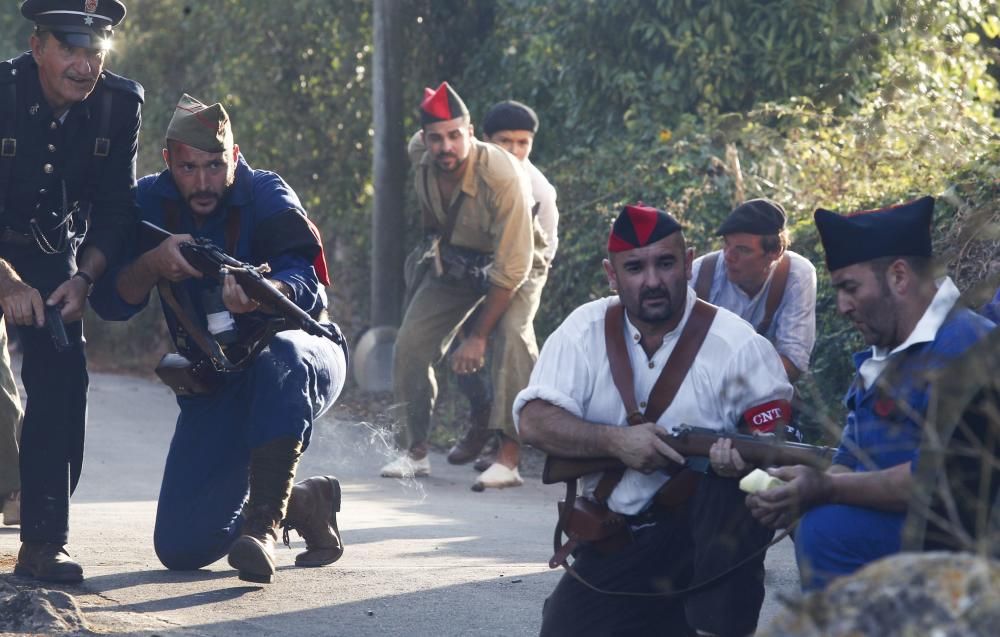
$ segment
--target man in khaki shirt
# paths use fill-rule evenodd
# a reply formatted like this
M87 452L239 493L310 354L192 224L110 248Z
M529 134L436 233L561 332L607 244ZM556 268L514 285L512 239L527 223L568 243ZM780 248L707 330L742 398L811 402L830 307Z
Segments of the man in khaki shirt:
M406 423L399 442L407 451L381 469L384 477L428 476L427 439L437 389L433 365L442 359L455 337L463 339L452 357L451 368L458 374L474 373L485 365L487 340L492 333L495 341L491 367L495 397L489 418L490 428L501 431L505 439L494 465L487 470L494 478L477 486L518 486L521 482L517 469L519 447L511 416L513 398L526 385L538 351L531 321L545 277L529 277L533 268L545 268L544 240L536 241L536 228L531 215L531 187L526 175L513 156L499 147L476 141L467 108L454 90L445 82L435 91L427 89L420 110L422 129L410 143L415 169L415 187L425 230L434 240L410 274L412 294L395 346L393 377L395 398L405 411L401 419ZM482 310L464 335L458 333L463 323L480 304ZM426 151L417 155L421 140Z

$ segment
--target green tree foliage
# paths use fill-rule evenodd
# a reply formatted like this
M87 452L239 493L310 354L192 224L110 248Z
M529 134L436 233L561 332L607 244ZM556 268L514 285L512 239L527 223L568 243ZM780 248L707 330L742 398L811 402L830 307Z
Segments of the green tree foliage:
M995 81L989 76L990 53L975 35L994 24L983 3L938 1L849 3L821 2L577 2L536 4L509 0L492 41L486 43L463 77L467 92L487 94L486 102L512 96L540 106L543 127L537 139L538 163L559 188L563 238L536 326L544 336L578 303L607 293L599 263L609 222L622 203L639 199L668 208L686 223L688 240L701 252L716 248L713 230L735 202L735 171L726 156L727 146L739 152L744 197L770 196L786 204L795 238L793 247L820 267L819 338L813 359L813 375L801 387L812 404L810 423L816 428L841 422L837 401L853 372L848 354L862 346L852 327L837 316L811 214L819 206L845 212L884 205L926 194L946 194L938 205L938 250L953 267L959 238L946 232L976 209L988 229L997 226L995 190L966 188L960 197L954 187L958 171L965 171L965 183L984 174L981 166L996 168L997 124L991 113L1000 104ZM967 287L988 274L989 266L970 274L968 257L960 285ZM981 236L982 248L972 253L996 260L997 243ZM742 35L731 42L726 35L733 27ZM687 32L700 34L689 42L680 38Z
M939 195L939 247L964 289L1000 272L997 262L998 95L996 82L1000 20L995 3L982 0L557 0L411 0L396 6L403 21L405 129L416 130L421 89L449 79L464 97L477 121L494 101L515 97L534 106L542 119L533 158L559 189L562 238L535 328L543 339L576 305L607 293L600 267L609 222L623 202L641 200L670 209L685 222L690 243L703 252L717 247L712 232L739 196L771 196L782 202L791 214L795 248L820 267L819 334L810 391L816 399L816 422L837 421L836 401L852 371L847 352L859 345L852 329L836 316L810 214L818 206L844 211L873 207L929 193ZM132 0L108 67L142 82L147 90L139 174L161 170L162 134L180 93L224 102L232 115L237 140L252 165L277 171L294 187L324 232L335 278L335 314L354 336L367 322L371 181L371 4L367 2L228 0L200 3L175 0ZM7 56L24 50L30 28L10 1L0 23ZM112 339L142 342L150 327L141 323L121 331L91 321L94 349L107 349ZM417 235L415 206L409 205L409 236Z

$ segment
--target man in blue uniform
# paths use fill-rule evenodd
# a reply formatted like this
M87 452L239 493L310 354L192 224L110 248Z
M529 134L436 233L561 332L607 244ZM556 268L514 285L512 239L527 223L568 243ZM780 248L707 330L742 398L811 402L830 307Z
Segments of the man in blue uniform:
M89 291L120 251L134 227L136 213L134 197L137 144L143 93L140 85L103 69L115 26L125 17L125 6L117 0L25 0L20 12L36 26L30 37L30 51L0 64L0 303L7 324L17 326L23 354L22 376L27 396L21 443L22 541L14 573L46 581L75 582L83 578L81 566L70 559L67 552L69 499L78 482L82 465L88 380L81 319ZM45 306L60 308L70 346L57 349L46 328Z
M271 583L275 570L273 548L279 526L296 529L306 540L307 551L296 557L297 566L324 566L337 560L344 553L335 517L340 507L340 484L331 476L316 477L292 486L298 459L309 442L314 421L334 403L346 378L346 350L338 328L328 324L341 343L293 329L281 332L241 370L222 374L219 386L207 393L177 396L180 412L165 467L153 540L158 557L168 569L198 569L226 555L243 580ZM228 115L221 104L205 105L185 94L178 104L167 131L163 154L168 170L139 180L137 198L143 219L175 233L154 248L143 251L94 292L93 305L106 319L127 319L147 304L151 289L158 285L168 326L180 353L193 362L206 358L195 343L208 331L225 345L224 335L245 335L254 321L267 317L260 304L249 297L230 275L221 286L198 272L180 255L179 244L206 237L238 260L270 267L269 282L298 306L321 322L325 321L327 269L320 239L293 190L275 173L250 168L234 142Z
M994 327L993 323L959 304L959 292L950 278L936 279L933 270L930 233L934 199L926 197L897 206L843 216L821 209L814 214L837 299L837 310L851 320L871 349L854 355L857 375L845 399L849 412L843 437L832 467L825 473L802 466L773 469L770 473L789 483L748 497L746 502L759 521L775 528L789 525L801 511L805 511L796 534L796 552L805 590L822 588L834 577L850 573L870 562L900 550L902 525L913 486L913 477L924 418L928 411L929 372L944 366L979 343Z

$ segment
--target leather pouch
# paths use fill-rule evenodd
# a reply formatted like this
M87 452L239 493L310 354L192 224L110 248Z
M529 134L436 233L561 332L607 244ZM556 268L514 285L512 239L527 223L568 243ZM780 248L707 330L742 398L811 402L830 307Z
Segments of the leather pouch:
M493 260L493 255L444 243L439 243L439 256L441 264L441 270L439 277L447 282L464 286L484 294L488 291L490 285L488 275L489 268Z
M558 504L560 519L565 520L562 532L575 543L590 546L605 554L617 552L632 542L631 531L624 517L612 511L594 499L583 497L576 497L573 502L573 510L568 512L568 516L564 516L566 503L562 500Z
M179 396L204 395L213 393L222 385L222 376L207 358L194 363L179 353L170 352L164 355L158 364L155 370L158 377Z

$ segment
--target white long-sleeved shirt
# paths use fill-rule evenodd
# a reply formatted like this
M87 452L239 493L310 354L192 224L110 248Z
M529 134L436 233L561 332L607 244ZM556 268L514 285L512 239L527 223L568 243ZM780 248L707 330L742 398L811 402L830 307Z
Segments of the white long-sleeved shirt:
M656 424L668 431L682 424L711 428L721 431L734 431L743 415L752 408L776 400L790 400L793 391L774 347L735 314L720 308L696 359L673 400ZM604 320L608 306L618 300L614 297L606 297L586 304L574 311L546 341L527 387L517 395L513 408L515 425L519 424L520 411L529 400L542 399L587 421L606 425L627 426L626 411L611 374L604 336ZM647 356L640 343L641 336L626 314L625 335L633 372L637 405L644 410L649 395L687 322L695 300L695 291L688 289L684 318L676 328L665 336L662 344L652 357ZM643 510L668 478L662 471L647 475L628 469L608 500L609 507L619 513L634 514ZM590 494L596 486L600 473L582 479L582 494Z

